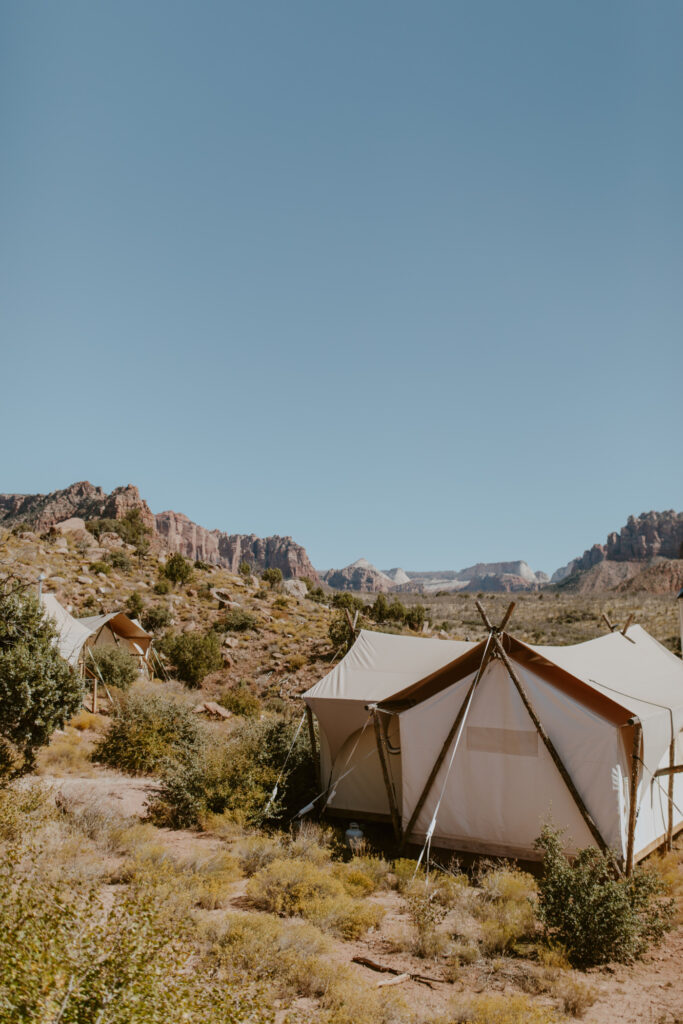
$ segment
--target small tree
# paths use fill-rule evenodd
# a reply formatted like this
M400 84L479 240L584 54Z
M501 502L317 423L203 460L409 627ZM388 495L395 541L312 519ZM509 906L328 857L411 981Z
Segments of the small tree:
M192 567L189 561L181 554L177 552L171 555L167 560L164 567L164 575L173 583L183 585L187 583L192 577Z
M46 618L36 598L27 594L26 588L10 577L0 580L0 782L29 771L33 767L37 749L48 743L52 732L63 725L75 712L82 702L82 684L77 675L61 657L55 645L57 634L54 624Z
M145 609L142 615L141 623L145 630L154 632L162 629L168 626L171 620L171 614L168 606L161 604L155 604Z
M162 643L162 650L170 658L178 679L194 687L199 687L206 675L221 668L223 664L219 638L213 630L205 634L198 631L194 631L170 637Z
M426 613L425 606L418 604L409 608L406 613L405 620L406 624L412 629L416 631L420 631L424 625Z
M389 604L385 594L381 592L379 592L373 604L370 609L370 614L376 623L381 623L388 619L389 615Z
M133 618L139 619L145 607L144 602L139 592L135 590L129 596L126 609L127 614Z
M264 582L268 583L271 589L282 582L283 576L282 571L278 568L268 568L262 572L262 578Z
M243 578L248 579L251 577L251 565L246 560L242 560L239 565L238 572Z
M86 663L108 687L115 687L123 691L127 690L138 677L138 665L136 659L120 647L106 645L89 649Z

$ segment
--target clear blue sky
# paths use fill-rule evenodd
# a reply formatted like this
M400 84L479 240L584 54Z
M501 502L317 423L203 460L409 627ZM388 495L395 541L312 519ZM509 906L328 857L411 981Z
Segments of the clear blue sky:
M173 507L204 525L238 532L291 534L306 546L316 567L340 566L362 555L383 567L458 568L478 560L523 559L550 572L641 510L682 507L683 261L683 5L679 2L514 2L319 2L19 2L0 3L0 291L2 354L0 491L43 492L86 478L107 488L136 482L155 511Z

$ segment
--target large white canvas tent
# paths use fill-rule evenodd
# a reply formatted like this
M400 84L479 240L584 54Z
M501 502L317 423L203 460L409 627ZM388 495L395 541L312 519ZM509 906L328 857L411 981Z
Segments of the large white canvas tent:
M349 653L303 697L319 724L321 774L328 813L367 820L391 820L401 841L422 844L427 837L437 847L525 859L537 858L534 841L546 821L565 830L564 843L569 854L589 844L611 849L626 869L683 828L683 775L669 770L683 763L683 662L637 625L624 634L617 632L568 647L530 646L493 627L486 642L470 643L361 631Z
M46 593L41 596L41 602L47 616L53 620L58 631L57 645L62 657L75 667L88 668L88 651L94 648L104 646L118 646L137 659L141 673L146 671L152 636L143 629L137 621L120 612L75 619L59 602L53 594Z

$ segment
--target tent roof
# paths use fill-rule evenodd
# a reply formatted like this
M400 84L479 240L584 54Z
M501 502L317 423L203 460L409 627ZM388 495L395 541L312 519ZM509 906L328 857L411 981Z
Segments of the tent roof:
M90 635L90 630L79 620L73 617L60 603L54 594L44 592L41 596L41 603L47 616L55 622L58 633L57 640L57 647L62 657L71 664L76 664L83 645Z
M479 645L469 642L405 636L361 630L355 644L335 668L303 695L307 698L322 698L369 702L383 701L457 659Z
M130 618L124 613L119 612L95 616L84 617L77 620L88 628L90 635L98 632L104 625L108 624L111 630L123 638L133 640L152 640L151 635L142 628L137 621Z
M612 633L579 644L566 646L528 645L505 635L506 648L526 655L525 660L556 668L580 684L574 695L614 719L622 712L627 716L636 715L643 720L669 710L675 730L683 728L683 662L639 626L632 626L626 635ZM329 698L371 702L405 699L421 700L444 688L472 670L472 660L476 660L485 642L473 643L400 636L362 630L352 648L333 670L303 695L307 698Z

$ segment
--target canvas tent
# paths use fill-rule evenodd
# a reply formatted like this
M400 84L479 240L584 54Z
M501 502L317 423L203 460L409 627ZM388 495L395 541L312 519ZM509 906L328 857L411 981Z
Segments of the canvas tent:
M564 843L569 853L588 845L608 846L627 868L683 828L683 774L667 771L683 763L683 662L636 625L626 635L616 632L568 647L530 646L494 628L485 642L469 643L361 631L347 656L303 697L319 724L321 776L326 792L327 811L342 816L392 821L403 842L423 843L431 831L432 845L477 853L535 859L534 840L546 821L564 829Z
M93 648L104 646L117 646L136 658L141 672L146 673L152 636L143 629L137 621L120 612L82 618L75 618L62 606L54 595L48 593L42 595L41 602L46 613L55 622L58 632L57 645L63 657L72 665L87 668L88 662L88 651Z

